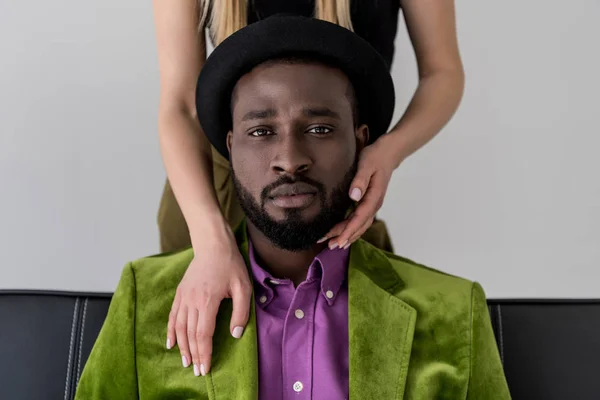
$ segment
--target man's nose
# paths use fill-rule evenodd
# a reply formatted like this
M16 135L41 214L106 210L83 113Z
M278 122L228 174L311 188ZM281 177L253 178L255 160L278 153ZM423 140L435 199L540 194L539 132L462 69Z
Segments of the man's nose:
M287 136L289 137L282 138L276 147L274 155L271 162L271 169L277 174L288 174L292 175L306 173L310 168L312 164L312 160L307 150L300 139L299 141L294 135Z

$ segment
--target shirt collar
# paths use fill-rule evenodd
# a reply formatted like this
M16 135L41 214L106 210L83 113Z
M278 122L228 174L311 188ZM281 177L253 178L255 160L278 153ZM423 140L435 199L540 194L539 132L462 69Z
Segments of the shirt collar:
M326 248L314 258L308 271L307 280L320 280L320 287L321 293L329 305L333 305L340 289L346 277L350 249L337 248L333 250ZM277 284L280 280L275 278L261 267L256 260L252 242L248 240L249 245L248 252L251 270L254 280L260 287L262 293L260 297L266 296L260 301L262 306L266 306L270 303L274 296Z

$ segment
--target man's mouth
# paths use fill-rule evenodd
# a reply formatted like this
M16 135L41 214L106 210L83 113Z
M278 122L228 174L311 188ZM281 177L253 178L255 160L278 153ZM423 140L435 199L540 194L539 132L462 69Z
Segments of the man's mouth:
M275 206L282 208L304 208L309 206L317 196L318 190L313 186L302 182L298 182L293 184L286 184L279 186L270 193L268 197Z

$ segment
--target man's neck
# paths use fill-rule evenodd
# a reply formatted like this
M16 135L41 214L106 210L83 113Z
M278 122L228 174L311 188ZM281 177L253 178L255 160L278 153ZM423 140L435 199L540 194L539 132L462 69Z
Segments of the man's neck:
M326 243L320 244L315 243L310 249L296 252L284 250L277 247L259 230L250 222L248 221L247 227L248 235L254 249L254 254L261 267L267 271L274 277L280 279L290 279L296 286L306 279L307 273L310 266L316 255L320 253L326 247Z

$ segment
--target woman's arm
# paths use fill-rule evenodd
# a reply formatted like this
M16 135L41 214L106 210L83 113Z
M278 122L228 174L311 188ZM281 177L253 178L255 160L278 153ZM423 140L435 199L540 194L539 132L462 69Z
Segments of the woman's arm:
M401 119L388 134L380 137L373 145L369 146L361 153L357 175L351 185L350 195L353 200L360 202L352 216L332 229L325 238L329 239L329 246L348 246L359 238L372 224L375 214L382 205L392 173L404 160L432 139L450 119L455 112L462 98L465 78L457 41L454 0L401 0L402 6L409 34L415 51L419 74L419 82L418 87L408 107Z
M394 148L395 152L395 168L405 159L432 139L444 126L454 114L462 98L465 79L457 41L454 0L401 0L409 35L415 51L419 75L418 87L407 109L401 119L385 138Z
M237 327L244 327L248 318L251 287L248 273L230 228L219 207L213 184L211 147L199 124L196 114L195 89L198 76L206 57L206 50L204 30L198 31L198 12L196 0L153 0L160 78L160 97L158 123L161 150L168 177L176 198L188 225L195 256L178 288L168 322L167 347L179 346L184 366L194 365L194 373L209 372L212 349L212 337L219 304L223 298L230 297L234 302L234 313L231 320L232 332ZM238 328L235 335L241 334Z
M186 220L190 225L191 235L194 239L193 227L210 218L217 224L222 217L214 190L212 188L212 160L210 144L201 129L196 114L195 91L196 81L206 57L206 46L203 34L197 32L196 0L177 1L177 4L163 0L154 0L154 8L160 79L160 90L158 122L160 145L165 168L178 202Z

